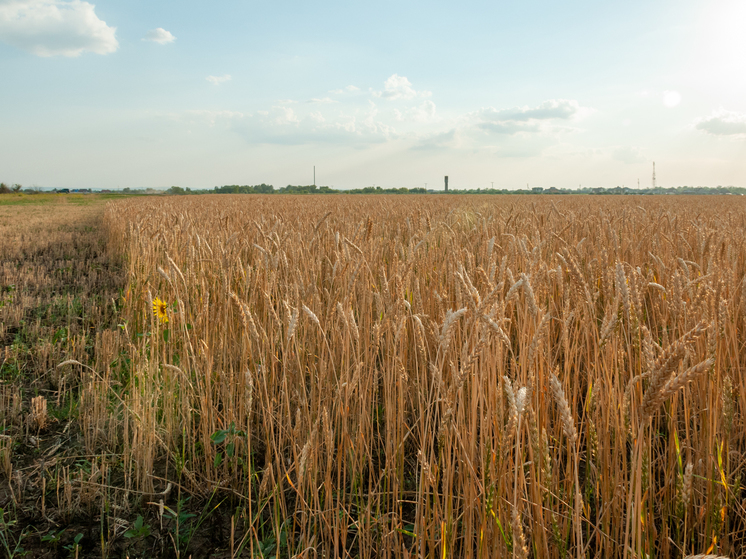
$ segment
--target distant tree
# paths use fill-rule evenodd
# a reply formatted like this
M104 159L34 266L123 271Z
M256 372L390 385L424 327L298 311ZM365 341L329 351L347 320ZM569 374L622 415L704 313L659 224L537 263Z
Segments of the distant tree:
M171 186L166 192L166 194L173 195L181 195L185 194L185 192L183 188L178 186Z
M4 183L0 183L0 194L10 193L10 188Z
M273 193L275 188L271 185L267 184L263 183L261 184L253 187L255 192L260 193L266 194Z
M12 190L14 192L20 192L22 188L22 185L17 183L13 185Z

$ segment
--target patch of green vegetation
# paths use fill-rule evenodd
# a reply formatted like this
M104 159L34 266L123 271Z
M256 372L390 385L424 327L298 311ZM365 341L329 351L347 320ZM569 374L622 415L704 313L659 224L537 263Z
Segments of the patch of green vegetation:
M113 200L137 196L146 195L143 193L123 193L119 192L113 193L68 193L42 192L36 193L20 192L0 195L0 206L39 205L72 204L76 206L89 206L99 204L109 200Z
M6 359L0 363L0 380L10 382L12 382L19 378L20 374L20 369L17 360L13 359Z
M128 198L135 196L142 196L151 195L144 193L135 191L133 192L124 193L122 192L100 193L95 195L98 199L105 200L119 199Z
M31 205L44 205L61 203L63 196L53 193L41 193L35 194L17 193L1 195L0 198L0 206Z
M100 202L99 201L98 196L91 194L66 194L62 196L64 201L68 203L80 206L85 206Z
M49 415L59 421L64 421L78 417L79 401L72 395L67 398L64 401L58 408L51 400L48 404L48 411Z
M6 511L0 507L0 543L6 554L9 559L16 557L24 557L28 554L21 545L23 541L31 530L30 526L25 526L18 534L16 529L17 519L9 512L6 519Z
M136 520L131 528L124 532L124 537L129 539L138 538L136 539L148 537L152 533L149 525L145 523L142 516L138 515Z

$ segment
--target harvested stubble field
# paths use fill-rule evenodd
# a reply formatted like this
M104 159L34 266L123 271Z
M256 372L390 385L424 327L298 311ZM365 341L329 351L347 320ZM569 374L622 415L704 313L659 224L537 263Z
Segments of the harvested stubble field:
M708 553L740 558L746 551L744 393L741 369L746 318L746 203L740 198L369 196L302 197L258 195L128 199L109 203L103 220L110 262L125 259L120 296L96 308L112 309L113 319L102 314L95 341L84 355L69 344L46 361L29 384L4 382L2 475L20 519L43 518L62 524L88 516L96 522L84 532L80 552L94 556L335 557L678 557ZM74 461L60 449L30 452L31 438L39 448L62 430L60 422L40 423L42 400L30 398L34 387L51 409L70 401L64 433L86 459Z

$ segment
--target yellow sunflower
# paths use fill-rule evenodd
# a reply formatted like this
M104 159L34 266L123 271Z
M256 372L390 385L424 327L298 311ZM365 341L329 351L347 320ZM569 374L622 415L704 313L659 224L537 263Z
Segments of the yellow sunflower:
M153 300L153 313L158 319L162 323L168 323L167 309L168 311L168 303L159 299L158 297Z

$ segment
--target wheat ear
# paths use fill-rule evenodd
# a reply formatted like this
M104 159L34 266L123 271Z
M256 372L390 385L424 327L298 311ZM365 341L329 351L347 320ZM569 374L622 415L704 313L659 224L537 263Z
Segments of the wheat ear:
M582 495L580 491L579 477L578 473L579 469L579 460L577 446L577 432L572 416L571 410L566 398L560 382L555 373L551 373L549 379L551 391L559 409L562 423L563 430L568 440L568 445L572 452L574 460L574 476L575 498L574 514L575 530L575 541L577 549L577 555L578 559L584 554L581 513L582 511Z
M653 365L650 384L643 398L642 409L642 418L647 419L655 411L662 401L662 392L674 371L686 353L687 346L699 337L707 328L707 322L701 321L692 329L664 350Z
M549 379L551 391L559 409L563 429L570 445L574 446L577 439L577 433L570 409L560 382L555 374L551 373Z

